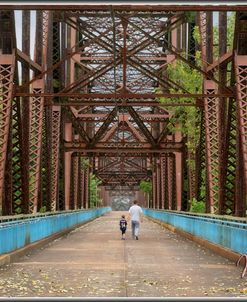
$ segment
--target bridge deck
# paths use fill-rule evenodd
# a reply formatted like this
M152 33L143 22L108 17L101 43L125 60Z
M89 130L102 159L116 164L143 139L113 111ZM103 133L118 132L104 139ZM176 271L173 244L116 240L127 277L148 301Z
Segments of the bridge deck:
M159 225L146 219L141 226L140 240L131 240L130 227L127 231L127 237L125 241L120 239L120 232L118 228L118 221L122 212L111 212L75 230L69 234L53 242L41 249L35 251L16 262L1 268L0 289L0 297L8 296L49 297L53 296L76 297L187 297L247 296L247 278L241 279L241 268L235 266L235 263L221 257L195 243L170 232Z

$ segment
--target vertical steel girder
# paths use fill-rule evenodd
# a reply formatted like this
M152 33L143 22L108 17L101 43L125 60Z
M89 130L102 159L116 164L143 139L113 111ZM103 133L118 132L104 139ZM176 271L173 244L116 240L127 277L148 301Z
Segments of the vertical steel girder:
M152 204L151 202L150 206L155 209L156 208L157 196L157 180L155 168L153 169L152 178ZM153 158L153 163L155 163L155 161Z
M70 209L78 209L78 191L79 169L79 158L77 154L75 154L77 153L73 154L71 164L72 165L71 170L71 186L70 193L71 191L70 198L71 198L70 203Z
M182 155L182 167L183 175L182 173L183 180L183 184L182 201L181 210L186 211L190 210L189 209L189 202L188 204L189 196L189 184L188 173L187 156L187 152L184 151Z
M214 82L204 77L204 83L203 87L204 93L208 94L208 97L204 99L205 101L205 118L206 140L206 146L207 150L206 154L207 158L207 169L208 189L209 195L207 199L207 207L206 205L207 212L214 213L218 211L218 195L219 173L219 100L214 97L210 97L210 94L216 93L217 88ZM203 65L204 70L206 70L207 64L211 64L213 59L212 55L213 51L212 32L212 17L211 13L200 12L199 16L200 18L200 22L201 46Z
M237 200L238 200L236 192L236 188L239 184L236 184L236 178L237 156L237 152L236 148L237 144L237 131L238 127L237 122L237 116L236 101L232 99L229 103L227 118L226 133L226 148L227 152L226 167L225 190L223 198L222 212L225 213L229 208L232 214L236 215L236 210L235 212L234 206Z
M64 210L65 206L65 158L65 151L64 151L61 143L63 140L65 136L64 132L65 130L65 119L64 112L65 111L61 110L60 129L60 135L59 156L59 160L58 183L58 210Z
M153 204L149 207L160 209L168 209L177 210L176 182L176 158L174 153L170 153L166 155L163 155L159 158L154 157L153 161L154 169L152 176L153 190Z
M246 207L246 203L245 201L246 197L247 167L247 107L247 89L246 91L247 83L247 55L238 56L236 53L235 55L234 61L235 63L236 88L237 94L237 102L238 120L239 134L238 157L239 157L238 161L238 165L242 166L244 179L240 180L241 176L238 174L242 172L240 168L237 175L240 183L236 185L242 187L243 195L241 197L241 192L238 187L238 192L235 208L237 216L245 216ZM241 186L240 182L243 182Z
M13 167L12 163L13 151L13 146L12 142L13 136L13 128L11 122L10 124L9 134L8 137L7 154L5 168L5 176L4 174L5 179L4 190L3 201L3 205L2 214L5 215L10 215L12 214L13 206L12 202L13 200L13 178L12 171Z
M208 201L209 203L207 208L211 213L215 213L218 209L218 195L219 173L219 116L218 118L219 110L219 105L218 100L214 97L210 97L210 94L215 93L215 84L211 81L206 80L204 88L206 93L208 94L208 98L206 99L205 110L205 116L206 138L206 144L207 166L209 197Z
M167 164L168 172L168 195L169 205L169 209L175 210L177 209L176 200L176 169L175 160L175 156L172 152L171 154L168 154L168 166Z
M79 154L78 172L79 176L78 174L78 207L79 209L83 208L83 198L84 182L83 175L82 162L82 158Z
M7 155L7 148L9 132L11 116L12 97L13 91L13 86L15 67L15 54L9 55L0 55L0 81L1 85L0 94L0 108L1 106L0 115L0 210L2 209L3 193L4 182L5 164L6 159Z
M7 11L0 11L0 18L1 23L0 32L0 39L1 43L0 48L1 55L0 56L0 213L3 215L12 214L12 194L13 190L12 175L12 157L13 153L12 134L12 122L11 118L12 112L13 83L15 78L16 60L14 50L15 46L14 27L14 13Z
M195 166L193 164L195 161L195 156L192 152L188 152L188 160L190 163L189 169L188 170L189 188L189 198L190 202L194 197L195 199L196 193L196 175Z
M29 209L29 158L29 150L30 128L30 105L28 97L23 97L22 101L20 105L18 104L21 100L18 100L17 106L20 106L21 106L19 114L19 120L21 121L21 125L19 125L20 140L21 146L20 150L21 154L21 168L22 190L22 213L28 213ZM23 11L23 24L22 29L23 33L22 38L22 49L25 54L30 55L30 11ZM22 79L23 83L28 83L30 79L29 67L28 64L24 63L22 65Z
M26 172L28 172L28 163L25 161L29 158L28 148L24 148L24 144L29 140L24 134L23 120L25 115L24 112L24 108L20 101L20 98L16 98L13 100L12 123L12 158L13 190L13 214L28 213L28 195L26 196L28 189L28 178ZM29 122L29 115L28 117L28 124Z
M159 208L164 209L165 207L166 202L167 196L166 198L167 192L166 186L167 178L167 172L166 174L167 168L167 157L165 156L161 156L160 160L161 178L161 207Z
M90 172L89 168L88 168L84 170L84 203L83 208L88 209L89 207L89 178Z
M247 93L246 89L247 85L247 55L245 56L241 56L235 55L234 61L235 65L236 82L237 98L237 106L239 117L239 123L241 139L244 164L245 179L247 179Z
M159 209L160 209L161 193L160 195L161 191L161 176L160 171L161 173L160 168L160 159L161 158L157 157L156 164L156 176L157 180L156 181L157 185L156 192L156 208Z
M51 166L52 164L51 187L51 211L55 211L57 207L58 191L58 181L59 161L59 154L60 134L60 128L61 112L61 108L57 106L57 107L53 106L52 111L52 161Z
M79 187L78 189L79 173L79 159L78 154L74 159L73 166L74 164L74 175L73 173L74 181L73 180L74 187L74 209L78 209L78 191Z
M206 176L206 142L205 123L204 110L201 111L200 133L199 144L196 151L196 175L195 180L196 178L195 193L196 199L199 201L204 201L207 197L205 188L208 184L205 178Z
M38 205L38 198L40 179L41 156L42 138L42 128L44 105L44 98L39 96L33 97L30 101L31 105L30 128L30 151L29 174L29 187L30 191L29 200L29 213L36 213ZM44 91L44 84L43 80L37 80L33 85L33 93L40 93Z
M44 97L36 96L30 98L30 104L31 108L30 113L30 148L29 175L29 213L36 213L38 209L38 205L39 191L41 187L41 163L42 133L43 125L44 103ZM36 46L40 40L42 45L38 47L36 54L36 60L42 62L42 68L44 71L47 67L47 56L49 41L49 20L50 14L48 11L44 11L41 13L42 23L41 21L42 26L38 25L37 31L36 42ZM45 89L45 81L43 78L32 83L32 91L35 95L35 93L43 93ZM40 47L42 51L37 51Z
M70 208L70 200L71 176L70 178L71 170L71 159L72 153L70 152L66 152L65 151L63 161L64 159L64 200L65 210L69 210ZM66 141L71 141L72 139L72 124L67 122L65 122L64 125L64 135L63 139Z
M226 187L227 165L226 166L227 159L226 136L226 129L227 131L226 124L227 102L227 98L220 98L219 105L219 195L218 197L219 201L218 210L219 214L226 214L227 209L226 208ZM219 56L222 57L227 51L227 12L219 12ZM225 86L227 77L227 64L220 68L219 73L219 79L223 86ZM219 84L219 91L223 90ZM234 200L231 200L233 205ZM228 203L230 203L230 199Z

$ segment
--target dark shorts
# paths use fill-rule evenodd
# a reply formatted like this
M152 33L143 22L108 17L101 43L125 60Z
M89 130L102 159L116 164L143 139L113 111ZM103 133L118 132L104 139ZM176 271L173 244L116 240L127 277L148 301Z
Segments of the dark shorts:
M125 235L126 229L126 228L120 228L120 229L123 235L124 233Z

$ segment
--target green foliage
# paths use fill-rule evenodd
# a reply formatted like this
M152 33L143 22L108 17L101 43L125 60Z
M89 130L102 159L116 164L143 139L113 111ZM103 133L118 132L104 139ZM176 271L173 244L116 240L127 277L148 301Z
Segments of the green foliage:
M194 197L191 202L190 212L199 213L204 213L206 212L205 203L201 201L199 201L201 202L197 201Z
M149 181L142 180L140 183L139 187L142 192L150 194L152 191L152 183L153 182Z
M235 28L235 24L236 12L231 12L231 14L232 15L228 16L227 21L227 39L228 51L232 49L233 45L234 33Z
M170 122L168 126L169 131L173 133L180 130L183 136L187 138L187 144L188 150L194 154L199 141L200 131L200 111L197 107L193 106L175 106L168 109L170 116ZM181 86L185 88L188 92L193 93L201 93L202 87L202 77L200 73L194 69L193 69L187 64L181 61L177 61L176 64L170 64L167 69L167 74L169 78L177 82ZM187 103L194 103L194 99L186 97L182 98L174 98L170 99L161 97L159 101L164 104L173 102L182 104ZM169 91L172 93L181 93L184 91L176 91L170 87ZM156 89L157 92L161 92L160 89ZM199 54L197 54L197 55L199 59Z
M18 208L15 208L15 213L13 214L17 214L17 215L22 213L22 209L20 207L16 207Z
M234 33L235 27L235 19L236 13L232 11L231 15L227 16L227 51L228 51L232 50L233 44ZM213 37L214 51L213 49L214 55L214 60L217 60L219 57L219 29L218 25L213 27Z
M81 165L83 170L86 170L90 165L89 159L87 158L81 158Z
M200 44L201 40L200 35L199 26L195 26L194 29L193 33L193 37L196 43Z
M102 204L102 200L99 197L99 191L100 191L99 187L102 182L95 174L91 173L90 174L89 188L90 206L92 207L96 207L101 205Z
M39 211L40 213L44 213L48 210L46 210L46 206L42 206Z
M196 11L185 11L184 13L186 22L191 23L195 22L196 15Z

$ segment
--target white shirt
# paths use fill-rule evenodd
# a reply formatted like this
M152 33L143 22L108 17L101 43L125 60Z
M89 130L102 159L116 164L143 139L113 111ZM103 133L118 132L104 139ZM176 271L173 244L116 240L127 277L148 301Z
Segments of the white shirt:
M129 212L131 216L131 220L136 221L140 221L140 216L143 212L140 206L136 205L134 205L130 207Z

